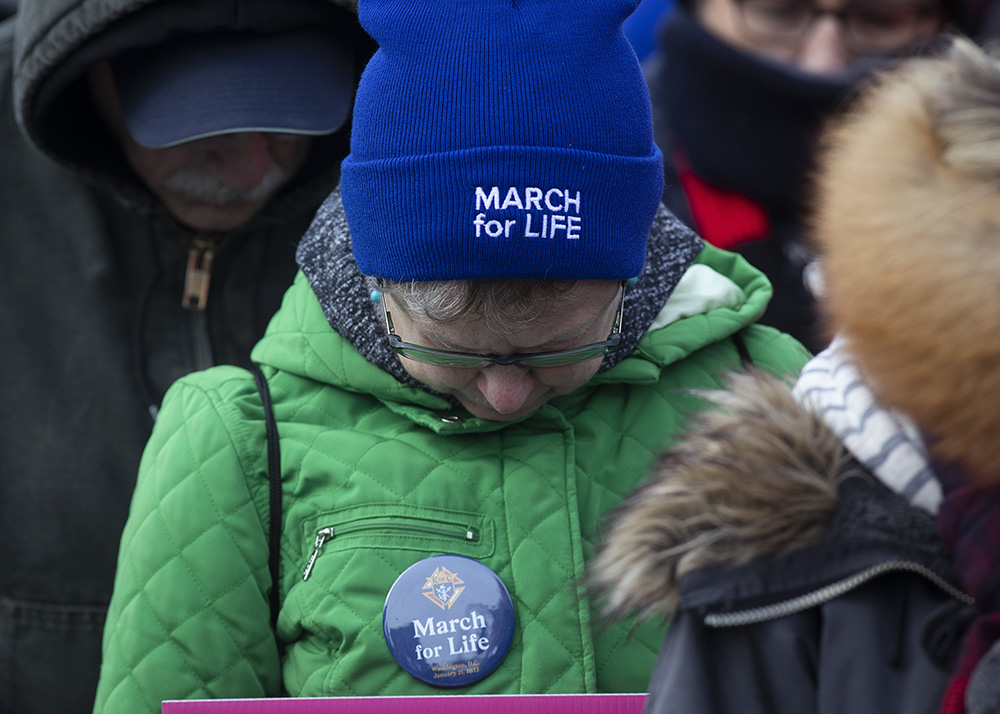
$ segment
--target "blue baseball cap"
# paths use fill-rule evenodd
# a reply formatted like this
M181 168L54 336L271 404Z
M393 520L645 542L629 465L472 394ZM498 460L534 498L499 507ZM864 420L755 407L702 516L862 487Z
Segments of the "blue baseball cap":
M355 73L352 43L327 29L303 28L270 34L238 33L184 35L151 47L132 50L112 60L111 64L126 126L134 141L149 148L165 148L202 138L238 132L267 132L306 135L331 134L343 126L349 116L355 85Z

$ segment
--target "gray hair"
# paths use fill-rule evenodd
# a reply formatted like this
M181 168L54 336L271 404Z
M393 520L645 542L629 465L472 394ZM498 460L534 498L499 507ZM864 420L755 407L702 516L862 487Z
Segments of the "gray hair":
M394 295L411 316L443 324L453 323L471 315L484 319L489 329L501 335L512 335L528 327L545 309L569 307L574 298L577 281L490 279L412 282L399 282L376 278L369 278L371 285L385 295Z

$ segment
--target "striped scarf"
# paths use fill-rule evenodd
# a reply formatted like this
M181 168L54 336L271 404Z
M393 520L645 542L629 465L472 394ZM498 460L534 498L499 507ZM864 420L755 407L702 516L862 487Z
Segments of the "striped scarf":
M821 416L825 424L840 436L846 448L888 487L906 497L912 504L936 515L939 533L953 555L956 572L965 591L975 598L978 612L968 631L941 704L941 714L996 714L1000 709L1000 486L982 487L971 485L960 466L934 462L919 431L905 415L881 407L850 357L848 340L838 337L803 369L793 392L800 403Z

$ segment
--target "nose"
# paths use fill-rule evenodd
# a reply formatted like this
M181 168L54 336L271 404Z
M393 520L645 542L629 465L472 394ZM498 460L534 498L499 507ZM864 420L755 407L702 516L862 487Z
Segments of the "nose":
M533 391L535 379L530 370L513 365L495 365L479 372L478 387L490 406L500 414L507 414L515 412L524 406Z
M845 71L853 56L845 43L845 29L842 23L837 17L830 15L820 15L816 19L798 53L797 64L801 70L822 75L833 75Z
M243 132L212 137L206 140L206 167L229 185L242 190L248 190L258 186L272 166L274 161L266 135L260 132Z

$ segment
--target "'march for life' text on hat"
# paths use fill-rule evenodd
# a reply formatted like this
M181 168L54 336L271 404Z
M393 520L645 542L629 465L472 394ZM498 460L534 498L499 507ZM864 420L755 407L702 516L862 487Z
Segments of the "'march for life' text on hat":
M580 240L582 227L580 190L573 193L568 189L551 188L546 190L538 187L509 187L502 201L500 197L500 187L492 186L488 191L477 185L475 193L475 209L477 213L473 222L476 237L509 238L513 237L553 239L560 236L569 240ZM494 210L507 211L512 209L521 211L520 218L510 218L508 213L503 218L489 219L484 211Z

